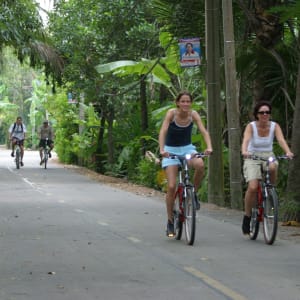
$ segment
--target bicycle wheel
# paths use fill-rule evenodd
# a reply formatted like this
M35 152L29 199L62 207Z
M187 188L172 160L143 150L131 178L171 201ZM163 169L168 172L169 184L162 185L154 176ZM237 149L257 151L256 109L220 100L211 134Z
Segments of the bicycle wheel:
M16 150L16 156L15 160L16 164L16 168L19 169L20 167L20 150L18 147Z
M251 240L256 240L257 237L259 232L259 225L260 223L258 217L258 209L256 208L252 208L252 212L250 224L250 235L249 235Z
M48 156L48 152L47 148L44 148L44 167L46 170L47 166Z
M180 240L182 235L183 220L182 214L180 208L180 198L181 196L177 191L174 204L173 214L175 231L175 238L176 240Z
M196 216L195 197L194 192L191 187L187 187L186 190L186 197L184 202L185 222L184 220L185 229L186 241L188 245L193 245L195 237L196 223Z
M270 245L274 243L276 236L277 232L278 220L278 197L276 191L274 187L269 187L271 188L267 188L267 192L266 196L264 200L264 211L263 226L264 238L266 243Z

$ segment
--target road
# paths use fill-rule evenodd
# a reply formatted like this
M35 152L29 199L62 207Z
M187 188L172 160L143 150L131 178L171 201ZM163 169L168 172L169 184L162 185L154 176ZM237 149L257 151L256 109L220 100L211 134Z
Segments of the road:
M139 195L104 184L50 160L47 171L40 167L37 152L26 151L23 168L16 171L9 150L0 150L0 299L5 300L92 300L138 299L173 300L189 299L218 300L228 299L237 300L251 299L294 300L300 299L300 244L288 240L278 239L273 246L266 245L261 235L256 242L245 238L241 235L240 222L227 222L206 213L204 208L197 214L197 234L194 246L187 246L185 242L167 238L164 231L166 218L164 202L162 198Z

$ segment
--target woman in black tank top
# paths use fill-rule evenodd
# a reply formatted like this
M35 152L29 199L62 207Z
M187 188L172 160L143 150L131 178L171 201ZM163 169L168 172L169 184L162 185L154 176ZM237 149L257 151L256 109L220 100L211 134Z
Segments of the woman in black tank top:
M161 127L159 135L159 141L160 153L163 158L162 162L162 166L165 170L167 179L167 187L166 202L168 219L167 228L167 235L171 237L174 233L173 216L174 197L176 189L176 180L178 169L178 161L168 158L170 153L181 155L189 153L197 152L195 146L191 144L193 123L195 124L202 135L206 144L205 154L212 154L212 148L210 136L203 124L199 114L196 111L192 110L192 96L189 92L183 91L176 97L176 108L168 110ZM195 169L194 178L194 182L195 190L197 191L204 176L204 164L202 158L193 158L190 162L191 167Z

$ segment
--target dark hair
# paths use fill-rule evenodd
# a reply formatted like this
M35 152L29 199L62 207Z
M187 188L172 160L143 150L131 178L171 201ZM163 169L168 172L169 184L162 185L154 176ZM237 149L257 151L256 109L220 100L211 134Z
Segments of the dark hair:
M272 107L270 103L270 102L263 100L261 101L259 101L255 106L253 111L253 115L256 121L257 120L258 120L257 114L258 114L259 109L263 106L268 106L271 113L272 111Z
M186 46L186 49L189 44L193 49L193 44L191 42L187 42L189 43L186 43L185 48Z
M190 92L186 91L181 91L177 96L175 100L175 102L178 102L182 96L186 95L190 97L191 101L192 102L193 102L193 98Z

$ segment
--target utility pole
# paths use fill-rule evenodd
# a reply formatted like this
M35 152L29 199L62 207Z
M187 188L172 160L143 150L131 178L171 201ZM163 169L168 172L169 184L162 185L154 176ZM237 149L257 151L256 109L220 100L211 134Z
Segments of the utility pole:
M243 206L242 200L243 196L242 189L241 166L241 158L240 154L241 136L240 121L239 106L237 94L237 84L236 73L235 54L234 31L233 21L232 0L222 0L223 16L223 27L224 45L225 67L226 89L226 97L227 119L228 128L227 128L229 148L229 161L230 185L231 207L234 208L242 208Z
M211 137L213 149L213 154L208 163L208 203L215 203L219 205L224 205L224 186L223 163L222 138L221 106L220 95L220 26L219 22L220 12L220 0L205 0L206 36L206 49L207 71L206 80L208 97L207 102L208 115L207 126Z

